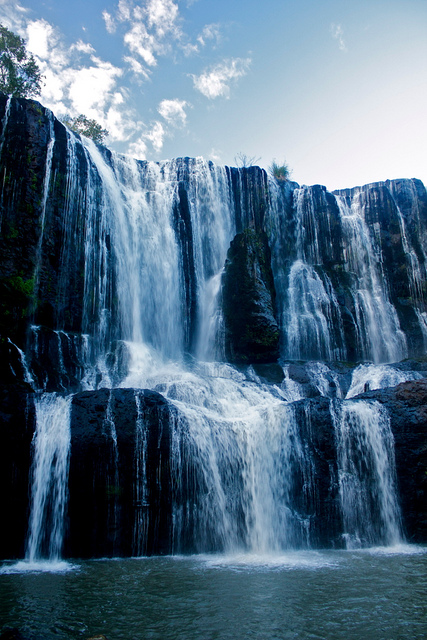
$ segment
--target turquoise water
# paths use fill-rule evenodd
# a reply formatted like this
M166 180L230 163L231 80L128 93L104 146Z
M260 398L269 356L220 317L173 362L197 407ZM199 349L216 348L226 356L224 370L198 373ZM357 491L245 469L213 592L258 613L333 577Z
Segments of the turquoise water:
M294 639L361 640L424 640L427 636L427 548L399 547L394 549L355 551L294 552L279 556L198 556L86 561L74 564L60 563L52 573L48 567L21 564L3 566L0 577L0 625L18 627L24 635L32 640L71 640L103 634L110 640L221 640L225 639L288 640Z

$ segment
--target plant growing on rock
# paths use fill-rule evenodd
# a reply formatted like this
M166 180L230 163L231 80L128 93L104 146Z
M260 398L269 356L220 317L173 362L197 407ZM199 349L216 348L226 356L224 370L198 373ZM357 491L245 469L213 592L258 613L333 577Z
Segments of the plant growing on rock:
M29 97L38 95L41 90L41 85L43 77L35 60L32 54L28 53L25 46L25 41L19 36L10 31L0 23L0 92L17 97Z
M291 175L291 171L288 165L285 161L281 164L278 164L274 159L269 167L270 176L279 181L288 181Z
M66 117L62 120L63 124L75 132L90 138L96 143L101 144L104 142L105 137L109 135L108 130L104 129L96 120L87 118L85 115L81 114L74 118Z

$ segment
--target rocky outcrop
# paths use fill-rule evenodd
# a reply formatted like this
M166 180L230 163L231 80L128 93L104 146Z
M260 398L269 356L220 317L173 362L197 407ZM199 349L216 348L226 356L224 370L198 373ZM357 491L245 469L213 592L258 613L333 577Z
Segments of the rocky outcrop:
M164 398L155 392L129 389L102 389L98 391L77 393L73 399L71 421L71 446L69 480L68 532L65 537L64 555L74 557L88 557L146 555L170 553L170 534L172 527L171 433L170 429L172 408Z
M22 558L25 553L25 545L27 533L29 510L29 497L30 475L32 455L32 441L35 429L35 416L33 394L28 392L24 385L0 385L0 501L2 512L2 523L0 527L0 553L3 558Z
M247 229L242 233L237 235L232 242L228 252L222 280L222 300L225 329L225 345L227 361L238 363L258 363L276 361L279 354L279 330L275 315L275 294L273 274L271 268L271 257L266 233Z
M405 531L407 538L410 542L420 543L427 541L427 378L421 380L402 383L394 388L375 391L364 394L367 399L375 399L385 406L389 414L395 442L396 468L400 500Z
M50 112L34 100L10 99L0 95L0 117L2 124L0 139L0 175L1 179L0 212L2 231L0 242L0 332L23 345L28 322L72 330L81 329L82 301L84 282L84 217L81 212L84 205L78 198L71 204L77 188L86 178L87 166L81 149L75 148L81 170L73 176L69 175L68 166L67 137L65 128Z

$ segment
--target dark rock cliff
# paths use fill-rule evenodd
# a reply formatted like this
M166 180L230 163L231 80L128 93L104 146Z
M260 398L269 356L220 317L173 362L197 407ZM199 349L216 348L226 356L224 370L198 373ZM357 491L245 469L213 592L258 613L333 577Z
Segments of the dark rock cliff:
M369 392L362 396L368 399L375 399L386 406L390 416L391 426L395 440L396 466L400 499L405 530L406 535L409 541L419 543L427 541L427 378L419 381L402 383L393 389L387 389Z
M251 229L246 229L242 233L237 235L232 242L227 255L222 282L222 298L225 328L225 346L227 360L234 363L261 362L271 362L277 359L279 352L279 330L275 315L275 292L270 253L267 236L264 232L257 232Z

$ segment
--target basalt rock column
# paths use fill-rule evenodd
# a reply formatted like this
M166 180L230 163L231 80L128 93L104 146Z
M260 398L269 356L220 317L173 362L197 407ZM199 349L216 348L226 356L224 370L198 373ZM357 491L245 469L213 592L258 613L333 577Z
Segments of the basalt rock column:
M279 330L275 315L275 292L273 276L271 268L271 258L266 233L247 229L242 233L237 235L232 242L227 255L222 284L223 307L225 330L225 348L227 359L231 362L249 362L254 363L273 362L277 360L279 347Z

